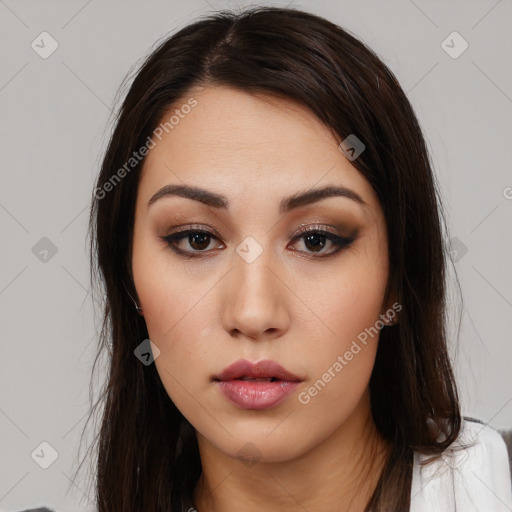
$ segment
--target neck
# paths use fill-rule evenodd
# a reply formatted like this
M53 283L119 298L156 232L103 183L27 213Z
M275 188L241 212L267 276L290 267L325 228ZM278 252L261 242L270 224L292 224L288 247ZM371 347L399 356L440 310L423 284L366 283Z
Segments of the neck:
M197 432L202 468L202 473L194 491L194 501L198 512L237 512L242 508L247 512L270 512L279 507L280 512L290 512L302 509L311 512L333 510L348 512L364 510L375 489L392 446L379 436L371 415L367 395L358 406L363 413L354 414L327 438L308 451L293 459L280 462L262 462L248 466L218 450Z

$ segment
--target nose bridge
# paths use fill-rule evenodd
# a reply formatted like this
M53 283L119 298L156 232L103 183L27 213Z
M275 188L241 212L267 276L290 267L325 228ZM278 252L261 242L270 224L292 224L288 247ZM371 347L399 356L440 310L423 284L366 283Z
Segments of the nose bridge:
M267 305L271 301L275 291L275 279L274 274L270 271L272 264L270 254L270 250L267 249L253 261L248 261L240 256L236 256L239 261L235 262L234 277L237 281L237 287L242 293L242 298L253 300L265 296ZM249 248L249 254L253 250Z
M269 270L274 266L272 263L272 252L268 247L264 248L256 241L252 237L248 237L239 246L236 250L233 278L236 282L236 288L238 291L238 300L241 305L256 307L260 309L267 307L269 310L272 303L276 302L278 291L276 288L275 278L274 274Z
M228 291L224 308L225 327L229 332L235 329L252 337L257 336L269 329L281 329L285 328L287 316L282 284L275 274L278 273L276 261L270 248L265 248L254 239L248 236L237 248L233 256L233 269L230 273Z

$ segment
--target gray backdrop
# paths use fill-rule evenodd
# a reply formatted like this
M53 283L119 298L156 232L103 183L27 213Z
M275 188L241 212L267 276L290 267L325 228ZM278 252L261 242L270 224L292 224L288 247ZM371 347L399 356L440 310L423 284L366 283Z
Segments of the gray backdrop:
M78 464L79 439L88 410L88 389L97 329L89 287L89 270L85 238L90 194L111 127L108 123L117 90L127 71L148 53L155 42L200 15L216 9L250 4L220 0L162 1L32 1L0 0L0 31L1 47L0 90L2 158L0 208L2 236L0 298L3 332L0 383L0 511L11 511L44 504L63 512L92 510L86 470L73 484L70 479ZM461 282L464 301L460 340L456 342L457 295L452 294L451 338L465 414L475 416L497 428L512 427L511 358L512 279L511 260L512 180L510 142L512 138L512 0L450 1L393 0L389 1L294 1L290 5L323 15L353 32L372 47L397 76L416 111L426 135L448 215L455 266ZM80 452L83 457L90 434Z

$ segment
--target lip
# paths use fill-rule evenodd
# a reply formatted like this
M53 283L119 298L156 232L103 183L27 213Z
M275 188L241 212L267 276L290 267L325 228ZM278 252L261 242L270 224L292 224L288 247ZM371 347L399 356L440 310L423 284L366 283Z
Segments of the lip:
M274 361L266 360L253 363L243 359L235 362L223 370L221 374L212 378L220 390L228 400L239 408L257 410L266 409L275 406L281 402L294 391L303 379L293 374ZM268 379L273 378L278 380L272 381L261 381L241 380L242 377Z
M304 380L288 371L279 364L271 360L263 360L256 363L252 363L245 359L241 359L236 361L224 369L220 374L213 377L213 380L227 381L241 378L241 377L264 378L271 378L273 377L280 380L291 382L299 382Z

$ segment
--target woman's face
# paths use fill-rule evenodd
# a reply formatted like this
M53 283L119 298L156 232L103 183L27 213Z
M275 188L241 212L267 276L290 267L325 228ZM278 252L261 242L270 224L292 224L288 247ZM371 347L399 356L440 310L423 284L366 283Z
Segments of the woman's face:
M197 431L199 443L220 455L281 462L300 456L338 432L358 431L369 413L368 385L377 348L378 335L368 335L368 329L382 325L380 318L390 307L383 302L388 275L388 256L385 220L373 189L340 150L328 129L307 110L287 100L249 94L225 87L207 87L188 96L163 119L165 123L178 108L180 114L162 132L145 159L137 196L132 265L135 285L150 339L161 351L154 363L169 397ZM274 383L233 379L222 383L216 380L226 367L242 358L253 364L265 359L276 362L301 381L293 383L288 376ZM168 185L201 189L193 198L183 192L152 197ZM329 186L351 190L346 195L311 195ZM200 232L167 240L163 238L192 228ZM192 96L197 102L193 108L182 108ZM307 194L305 200L292 199Z

